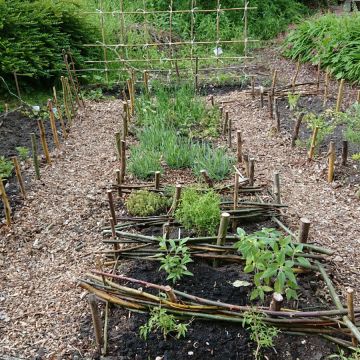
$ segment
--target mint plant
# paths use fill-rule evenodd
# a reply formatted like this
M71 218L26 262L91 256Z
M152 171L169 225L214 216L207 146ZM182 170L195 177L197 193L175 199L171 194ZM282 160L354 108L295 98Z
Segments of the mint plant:
M159 270L164 270L168 275L166 280L172 280L174 283L179 280L185 275L190 276L194 275L187 268L187 264L188 264L194 261L190 258L189 249L186 245L187 239L183 239L176 243L173 239L168 239L162 238L159 243L160 250L165 251L165 255L164 253L157 254L156 256L160 261L162 265L160 266Z
M244 272L249 273L254 272L254 279L255 288L251 293L251 300L259 298L264 301L265 293L274 291L286 295L288 300L297 298L297 293L298 285L294 271L295 259L295 255L302 252L303 248L302 245L295 245L291 243L291 236L284 237L282 233L272 228L264 228L260 231L247 235L243 229L237 228L237 234L240 240L233 245L242 255L246 262ZM303 257L299 256L295 260L301 265L306 266L310 265L309 261Z

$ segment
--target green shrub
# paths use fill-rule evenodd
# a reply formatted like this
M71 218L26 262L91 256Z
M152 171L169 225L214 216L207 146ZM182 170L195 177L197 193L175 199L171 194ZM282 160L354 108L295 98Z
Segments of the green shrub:
M155 215L160 213L165 210L168 202L166 198L159 194L145 190L141 190L131 193L126 201L126 206L129 213L134 216L144 216Z
M146 149L140 146L135 146L130 149L131 155L128 168L130 172L137 178L142 180L146 180L154 176L155 171L162 171L162 168L160 160L161 155L159 152Z
M359 82L360 76L360 13L356 12L351 14L339 16L335 14L330 14L315 17L302 23L293 31L289 34L284 43L283 54L288 57L294 59L298 59L303 62L310 62L314 64L320 63L322 68L327 69L338 79L346 79L355 82Z
M175 218L188 230L195 230L200 235L212 235L216 234L220 221L220 196L212 190L210 190L204 193L192 188L185 190L182 195L179 206L175 214Z
M14 167L13 163L9 160L7 160L4 156L0 156L0 178L5 179L9 178L11 175Z
M175 169L188 168L192 165L193 161L193 148L192 143L190 139L183 138L179 138L172 141L170 140L167 144L164 150L164 158L167 164L171 169Z
M339 113L338 115L343 122L345 126L344 135L346 140L347 140L355 144L360 144L360 105L359 103L355 103L344 113Z
M82 66L86 58L92 54L98 54L98 51L90 48L83 47L83 43L94 43L96 32L92 24L79 14L80 0L14 0L8 1L0 0L0 59L0 74L13 85L13 72L27 75L21 77L21 84L36 80L53 79L59 76L64 69L62 49L71 49L78 65Z
M20 158L20 160L24 161L28 159L29 158L29 154L30 152L29 148L20 146L15 148L17 149L16 150Z

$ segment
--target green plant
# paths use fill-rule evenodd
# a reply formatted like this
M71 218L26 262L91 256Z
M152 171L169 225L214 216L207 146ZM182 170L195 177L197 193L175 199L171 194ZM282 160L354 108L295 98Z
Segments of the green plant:
M297 108L298 102L300 98L300 94L294 94L288 93L288 101L290 109L291 110L295 110Z
M255 288L251 293L251 300L258 298L264 300L265 293L274 291L281 294L286 294L287 299L297 298L297 294L296 290L298 287L293 267L295 265L295 255L302 252L302 245L295 245L291 243L291 236L284 237L281 232L271 228L264 228L260 231L247 235L243 229L237 228L237 235L240 240L233 245L242 255L246 262L244 269L245 273L255 272L253 279ZM298 256L296 261L304 266L309 266L309 261L303 257Z
M355 144L360 144L360 103L355 103L350 107L349 107L345 113L341 113L337 114L340 120L344 123L345 127L344 134L345 139Z
M264 323L264 314L256 313L252 311L248 311L244 313L243 325L246 329L250 331L250 339L255 342L257 346L254 352L254 358L259 360L261 349L274 346L274 340L277 336L279 334L280 330L272 326L270 326Z
M220 196L212 190L209 190L204 193L193 188L189 188L184 191L181 197L179 206L175 213L175 217L187 230L194 230L201 235L205 235L207 234L212 235L216 234L220 221Z
M357 153L352 155L352 159L356 161L360 161L360 153Z
M353 352L347 356L345 353L345 352L343 349L339 349L339 354L333 354L327 357L327 359L331 359L346 360L360 360L360 349L358 348L352 348Z
M193 151L192 140L185 138L180 138L173 140L171 139L168 141L164 150L164 159L168 166L173 169L189 168L193 162Z
M146 180L153 176L155 171L162 171L160 159L161 155L159 152L149 150L145 150L140 146L130 148L131 155L129 165L129 170L133 175L139 179Z
M172 332L176 334L176 338L185 337L188 330L188 324L180 323L177 321L173 315L167 313L166 309L159 307L154 307L150 312L150 317L145 325L140 326L140 335L145 341L151 333L160 330L165 340L168 334Z
M329 111L322 114L318 114L310 113L305 114L303 118L304 123L306 123L308 128L312 131L318 126L318 131L315 146L318 147L324 140L326 136L332 134L337 124L336 117L334 117L331 111ZM308 148L310 145L310 138L308 141Z
M159 243L159 247L163 252L156 255L162 264L158 270L164 270L168 275L166 280L172 280L174 283L179 280L185 275L190 276L194 275L187 269L187 265L193 261L190 256L188 247L186 245L188 239L183 239L177 243L172 239L168 239L162 238Z
M29 158L29 154L30 152L29 148L20 146L15 148L17 149L16 150L20 158L20 160L24 161L28 159Z
M288 57L293 59L297 59L303 62L310 62L314 64L320 63L323 69L327 69L338 79L345 79L355 82L359 82L360 76L360 12L354 12L354 13L338 17L336 14L328 14L321 16L317 15L311 19L302 23L286 37L283 47L283 54Z
M166 209L168 201L165 197L159 194L145 190L140 190L130 194L126 201L126 206L129 213L134 216L146 216L158 214L162 211Z
M193 146L194 160L192 167L194 173L198 176L200 176L200 171L204 169L208 172L210 178L216 181L220 181L226 178L229 174L231 170L232 166L235 162L235 158L227 153L226 149L222 148L214 148L208 144L198 144Z
M6 159L4 156L0 156L0 178L5 179L9 178L11 175L14 167L12 162L11 161Z

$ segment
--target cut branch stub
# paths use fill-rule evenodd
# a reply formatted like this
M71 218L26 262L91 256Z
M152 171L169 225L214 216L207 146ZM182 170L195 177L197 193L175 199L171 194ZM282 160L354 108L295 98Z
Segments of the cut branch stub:
M242 161L242 140L241 131L239 130L237 130L237 159L238 163L241 163Z
M96 297L93 293L88 295L88 300L91 312L94 329L96 344L99 352L101 351L101 347L103 343L102 332L102 323L98 307L96 301Z
M230 218L230 214L225 212L221 214L220 226L219 227L217 239L217 245L224 245L225 243L227 231L228 226Z
M273 311L281 311L281 307L284 300L282 295L279 293L275 293L277 292L273 293L272 300L270 304L270 310Z
M207 171L204 169L202 170L200 170L200 172L208 186L211 188L213 188L214 185L213 182L209 176Z
M161 175L160 171L156 171L155 173L155 177L154 184L156 190L159 190L160 186L160 175Z
M298 139L300 127L304 116L304 113L300 113L296 120L293 133L292 138L291 146L294 147L296 144L296 140Z
M307 243L309 233L310 225L311 227L311 222L309 219L305 218L301 218L300 221L300 226L298 238L299 243Z

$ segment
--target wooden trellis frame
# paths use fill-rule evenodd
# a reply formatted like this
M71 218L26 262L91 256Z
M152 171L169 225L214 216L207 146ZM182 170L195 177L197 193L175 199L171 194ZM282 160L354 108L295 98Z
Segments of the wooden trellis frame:
M197 9L195 0L189 0L189 9L175 10L173 0L169 0L169 10L149 10L146 5L147 0L143 0L143 8L133 11L126 11L123 0L119 0L119 9L112 11L103 11L103 0L99 0L99 10L83 12L82 15L98 15L101 29L101 40L94 44L84 44L85 47L97 47L103 49L103 59L99 59L86 61L90 68L78 69L79 72L93 72L98 71L104 73L107 81L109 71L126 72L130 69L135 70L134 63L144 63L140 70L157 73L166 71L179 73L178 62L190 62L188 67L194 75L196 71L216 71L224 69L234 69L234 63L240 62L243 66L247 59L252 59L249 55L249 44L257 42L259 40L249 38L248 19L249 11L257 9L250 6L251 0L246 0L244 6L224 8L221 7L221 0L216 0L216 8L206 9ZM242 38L238 39L227 40L221 39L221 14L226 12L238 12L244 23ZM196 19L195 15L199 13L206 14L216 14L216 32L214 40L206 41L197 40L195 32ZM150 37L149 16L157 14L167 14L169 22L168 37L162 42L147 41ZM200 45L213 45L216 50L222 45L228 45L243 44L244 48L243 52L237 56L223 56L219 54L212 56L197 56L196 47ZM127 43L126 18L133 15L143 16L142 28L144 29L145 43ZM173 41L173 16L177 14L190 14L190 38L182 41ZM107 43L104 29L107 16L115 17L119 22L119 43ZM150 48L160 49L165 48L169 50L167 56L163 57L159 56L155 57L150 54ZM128 49L141 49L145 49L143 57L132 57L129 53ZM179 56L175 50L182 46L189 47L189 56ZM109 59L108 52L113 51L117 54L122 54L116 60ZM161 63L171 63L170 68L161 67ZM112 67L111 64L119 64L119 68ZM213 61L216 66L209 66L209 62ZM99 69L100 64L104 67Z

